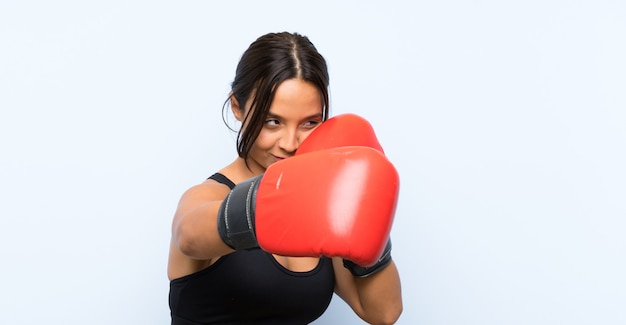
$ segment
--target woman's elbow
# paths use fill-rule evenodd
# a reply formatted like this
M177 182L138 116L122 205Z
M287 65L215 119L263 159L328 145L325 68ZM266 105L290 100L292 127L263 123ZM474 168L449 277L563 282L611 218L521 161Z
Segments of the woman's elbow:
M402 307L401 305L398 307L390 310L384 314L384 316L379 324L384 325L388 325L395 324L398 320L402 312Z
M398 320L402 314L403 308L401 302L398 306L390 311L384 321L383 324L395 324Z
M402 304L401 303L394 305L387 308L382 312L376 313L378 314L368 318L370 319L364 318L367 323L377 325L388 325L395 324L398 320L402 313L403 309Z
M196 241L192 229L185 229L190 227L184 227L184 224L179 224L173 231L173 236L174 242L177 247L181 253L187 256L194 256L196 252Z

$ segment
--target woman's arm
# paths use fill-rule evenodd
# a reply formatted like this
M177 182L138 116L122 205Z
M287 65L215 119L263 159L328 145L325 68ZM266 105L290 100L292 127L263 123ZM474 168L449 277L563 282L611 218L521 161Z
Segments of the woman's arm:
M173 243L180 251L184 255L194 259L203 260L209 260L213 258L222 256L234 251L223 243L217 231L217 215L222 201L229 192L228 187L211 181L207 181L203 183L193 187L186 191L181 198L175 214L172 226L172 235Z
M333 265L335 273L336 281L335 293L347 302L357 315L369 324L394 324L400 316L402 309L401 284L397 268L393 260L383 269L376 273L364 278L358 278L352 275L349 270L344 267L342 258L333 258Z

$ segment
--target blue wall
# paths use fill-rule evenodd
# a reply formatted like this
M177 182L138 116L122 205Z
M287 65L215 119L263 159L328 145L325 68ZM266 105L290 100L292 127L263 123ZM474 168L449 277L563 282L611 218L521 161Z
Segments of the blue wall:
M291 1L104 1L0 1L0 250L3 284L0 306L4 324L168 324L166 265L172 215L182 192L235 158L234 137L221 122L221 109L239 57L250 42L267 31L297 31L309 36L330 63L333 114L354 112L371 120L387 153L401 174L401 195L393 231L395 260L401 272L405 310L398 324L494 324L626 324L626 271L624 230L626 226L626 30L626 3L617 1L456 1L406 2L392 1L318 1L299 4ZM362 323L338 297L317 324L358 324Z

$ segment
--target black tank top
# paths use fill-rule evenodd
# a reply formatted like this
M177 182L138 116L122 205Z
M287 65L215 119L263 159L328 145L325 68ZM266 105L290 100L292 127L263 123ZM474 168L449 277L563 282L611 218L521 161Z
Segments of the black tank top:
M307 324L321 316L330 303L334 288L334 274L331 259L323 257L313 270L306 272L293 272L280 265L271 254L257 249L242 250L223 256L207 268L197 272L171 281L170 286L169 302L173 325L226 324ZM221 174L214 174L210 178L233 188L235 184Z

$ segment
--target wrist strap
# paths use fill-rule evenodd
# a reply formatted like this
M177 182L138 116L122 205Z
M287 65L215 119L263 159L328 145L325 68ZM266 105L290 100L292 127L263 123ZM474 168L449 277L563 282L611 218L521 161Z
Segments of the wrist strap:
M360 266L349 260L344 259L343 262L344 267L348 269L354 276L360 278L364 278L376 273L383 269L388 265L389 265L392 259L391 256L391 240L389 239L381 256L377 262L373 265L369 267Z
M222 203L218 212L217 223L217 230L223 242L230 247L237 250L253 248L258 246L255 230L255 214L256 192L263 175L259 175L242 182L234 187Z

